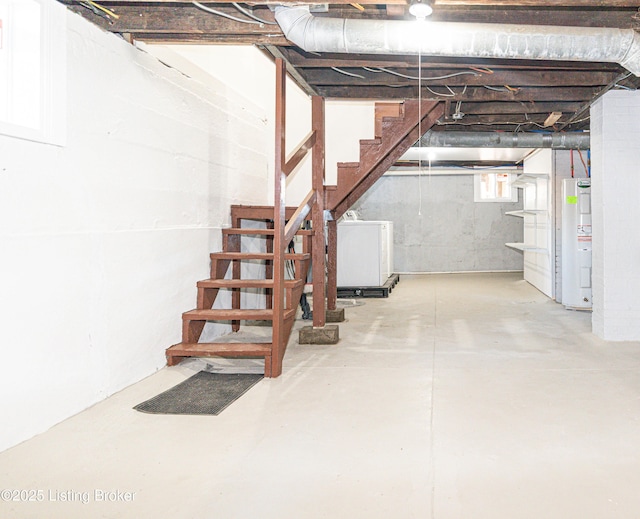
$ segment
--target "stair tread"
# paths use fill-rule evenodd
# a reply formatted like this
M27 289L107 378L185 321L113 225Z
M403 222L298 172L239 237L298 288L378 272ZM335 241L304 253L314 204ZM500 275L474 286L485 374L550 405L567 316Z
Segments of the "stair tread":
M382 138L376 138L372 139L363 139L359 141L360 145L371 146L378 145L382 144Z
M196 356L200 355L205 356L219 354L232 354L255 355L260 356L271 355L272 349L272 342L266 342L237 343L233 342L221 342L219 343L180 343L173 345L166 350L167 353L177 356Z
M272 288L274 283L272 279L205 279L197 282L197 287L200 288ZM285 287L289 288L299 286L303 284L304 280L300 279L298 280L285 280Z
M258 253L236 252L216 252L210 254L210 259L247 259L268 260L273 259L274 253ZM303 260L310 259L311 255L308 253L294 253L296 254L286 253L285 255L285 259L290 260Z
M236 235L240 234L245 235L274 235L274 229L263 229L241 228L226 228L222 229L222 234L232 235ZM301 235L313 235L313 230L301 229L296 232L296 234Z
M183 320L195 321L210 320L273 320L273 309L195 309L190 311L183 313ZM286 319L295 315L297 308L284 310L284 318Z
M338 168L357 168L360 166L360 162L338 162L337 164ZM328 186L325 186L325 190L326 188Z

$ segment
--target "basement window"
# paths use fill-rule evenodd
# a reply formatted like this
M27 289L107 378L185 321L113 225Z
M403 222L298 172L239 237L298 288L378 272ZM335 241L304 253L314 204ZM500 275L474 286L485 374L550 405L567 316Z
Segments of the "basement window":
M30 140L60 145L64 144L66 58L65 32L66 10L60 3L43 0L0 0L0 134Z
M474 198L475 202L517 202L518 198L517 191L511 184L515 176L511 173L497 172L486 172L484 173L476 173L474 176Z

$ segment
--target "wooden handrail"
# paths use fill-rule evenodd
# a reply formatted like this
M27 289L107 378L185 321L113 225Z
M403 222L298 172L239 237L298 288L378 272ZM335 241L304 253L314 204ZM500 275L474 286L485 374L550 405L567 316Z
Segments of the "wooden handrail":
M287 159L285 164L283 167L283 172L287 177L294 170L314 145L316 140L316 133L313 129L298 146L294 152Z
M291 240L310 211L312 205L316 199L316 191L312 189L307 195L286 225L285 230L284 242L283 243L286 248Z

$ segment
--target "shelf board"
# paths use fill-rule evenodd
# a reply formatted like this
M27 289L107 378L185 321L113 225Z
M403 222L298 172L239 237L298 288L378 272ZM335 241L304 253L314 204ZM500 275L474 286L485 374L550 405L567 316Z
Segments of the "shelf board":
M523 188L529 185L535 185L538 178L548 177L548 174L525 173L527 174L522 174L517 177L516 180L511 183L512 187L518 187Z
M515 211L509 211L505 212L505 215L509 215L523 218L526 215L535 215L545 213L548 211L544 210L517 210Z
M517 250L525 252L541 253L547 253L550 252L546 249L531 246L527 246L523 243L505 243L505 246Z

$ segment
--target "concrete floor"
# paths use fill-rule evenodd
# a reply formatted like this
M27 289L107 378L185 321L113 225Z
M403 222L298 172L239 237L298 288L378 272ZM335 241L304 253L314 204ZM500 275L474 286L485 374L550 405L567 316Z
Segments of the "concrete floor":
M590 314L566 311L520 279L521 274L404 276L388 299L365 299L365 304L348 309L338 346L302 346L291 340L282 377L264 380L217 417L161 416L134 412L131 407L193 374L194 365L165 369L33 439L0 454L0 489L44 490L42 502L0 502L1 518L175 518L265 519L286 518L589 519L640 518L640 343L606 343L590 335ZM99 501L100 491L121 492L108 495L117 502Z

